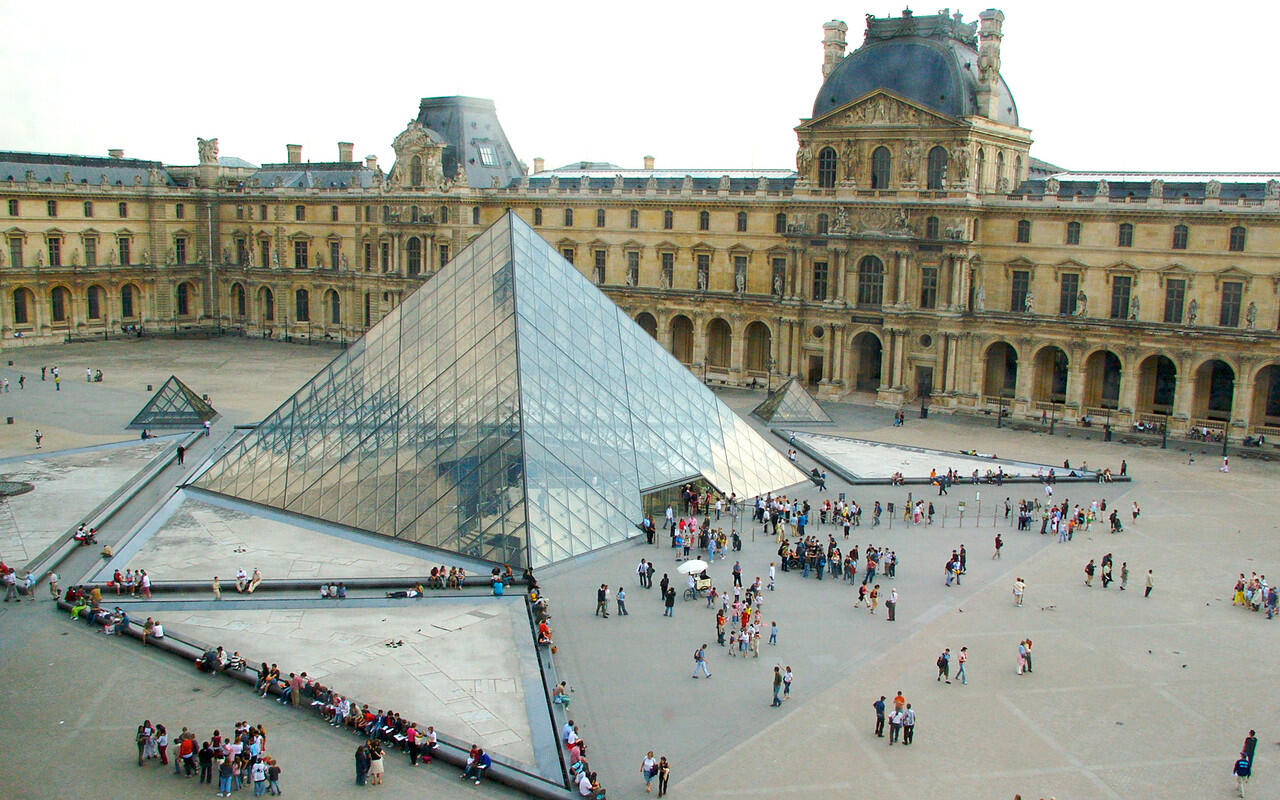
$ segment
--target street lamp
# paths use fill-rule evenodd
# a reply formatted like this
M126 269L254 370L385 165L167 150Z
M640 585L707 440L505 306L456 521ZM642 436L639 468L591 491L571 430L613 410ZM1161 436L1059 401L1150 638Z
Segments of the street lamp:
M1055 431L1056 415L1056 403L1050 402L1050 435L1054 435Z
M772 377L774 370L775 362L771 355L767 360L767 371L768 369L766 388L768 393L772 393Z
M1162 440L1161 449L1167 449L1167 431L1169 418L1170 414L1167 410L1164 415L1165 417L1165 421L1162 425Z
M1229 430L1231 422L1229 418L1224 424L1222 440L1223 445L1222 450L1222 455L1225 459L1228 454L1228 446Z
M997 426L998 430L1002 425L1002 420L1004 415L1005 401L1006 398L1001 394L998 398L998 405Z

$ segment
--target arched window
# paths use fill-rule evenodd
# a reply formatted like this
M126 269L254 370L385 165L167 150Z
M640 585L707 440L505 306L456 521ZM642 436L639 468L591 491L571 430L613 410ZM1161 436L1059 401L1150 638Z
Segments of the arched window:
M235 316L240 317L246 316L247 306L245 289L241 284L237 283L232 286L231 294L232 304Z
M787 229L787 216L785 212L780 212L775 215L775 233L781 234L785 234Z
M89 320L102 320L102 311L104 291L100 286L93 285L88 288L86 296L87 316Z
M539 226L543 225L543 210L539 207L535 207L533 210L533 223L535 226Z
M309 321L309 292L305 289L298 289L295 293L295 319L300 322Z
M52 321L56 323L67 321L68 291L62 287L54 287L51 291L50 297L51 315Z
M339 325L342 323L341 312L341 303L339 294L334 290L330 289L327 294L330 320L331 325Z
M859 262L857 272L857 306L881 306L883 299L884 271L883 264L880 259L871 255L863 257Z
M137 288L130 284L126 284L121 289L121 316L127 319L136 317L135 303L138 298L138 293Z
M1072 221L1067 224L1066 235L1066 245L1080 245L1081 225L1078 221Z
M699 230L704 231L708 231L710 227L710 216L709 212L704 210L699 212Z
M480 209L477 205L472 208L472 225L480 225Z
M738 212L736 216L737 232L746 232L748 228L748 216L746 212Z
M664 210L663 215L663 228L669 230L673 228L673 212L670 210Z
M1031 224L1029 220L1021 220L1017 221L1016 238L1017 243L1029 243L1031 234Z
M422 269L422 243L420 239L416 237L410 237L406 243L407 265L407 273L410 275L417 275L421 273Z
M12 297L13 301L13 320L15 325L24 325L31 324L33 315L32 298L32 292L28 289L20 288L13 291Z
M925 238L930 239L939 239L939 219L935 216L931 216L926 219L926 225Z
M419 187L423 185L423 179L422 162L420 156L414 155L411 160L410 165L410 184L415 187Z
M260 293L260 303L262 318L263 321L274 321L274 296L271 290L264 287Z
M189 316L191 313L191 289L190 284L184 282L177 285L176 296L177 314L180 316Z
M449 224L449 211L447 206L441 206L439 214L440 224Z
M995 187L997 192L1003 192L1007 190L1007 186L1005 183L1005 159L1003 151L997 152L996 161Z
M1174 227L1172 245L1172 249L1183 250L1187 249L1188 245L1188 238L1189 230L1188 226L1180 224Z
M1117 247L1132 247L1133 241L1133 225L1129 223L1123 223L1119 225Z
M1246 236L1246 229L1241 226L1235 226L1230 229L1229 240L1229 250L1233 252L1242 252L1245 250Z
M572 227L574 223L573 216L573 208L565 208L563 215L563 225L566 227Z
M889 189L891 178L892 157L888 147L880 146L875 149L872 155L872 166L871 189Z
M976 191L981 194L985 188L985 149L979 148L977 156L976 181Z
M945 189L946 174L948 158L947 150L941 146L935 146L928 153L927 189L936 191Z
M820 188L835 188L838 161L836 151L830 147L825 147L818 153L818 184Z
M829 233L829 216L825 213L821 213L817 215L816 232L819 235L824 235Z
M1019 154L1015 159L1015 163L1013 180L1012 182L1015 187L1019 185L1022 179L1022 159Z

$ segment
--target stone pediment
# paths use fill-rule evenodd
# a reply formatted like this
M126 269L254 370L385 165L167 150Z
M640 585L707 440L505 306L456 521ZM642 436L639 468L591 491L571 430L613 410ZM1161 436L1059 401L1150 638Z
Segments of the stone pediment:
M821 116L804 122L799 129L869 127L891 126L928 127L956 126L957 121L904 99L891 92L879 89Z

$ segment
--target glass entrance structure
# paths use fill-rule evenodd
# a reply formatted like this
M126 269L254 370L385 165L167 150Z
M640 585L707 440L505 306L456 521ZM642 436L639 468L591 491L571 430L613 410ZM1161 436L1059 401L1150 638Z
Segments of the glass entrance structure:
M749 498L803 481L803 475L520 219L509 212L196 479L196 487L332 522L517 567L546 565L636 536L643 491L698 475L723 492Z
M766 422L776 424L830 424L832 420L794 376L767 397L752 413Z

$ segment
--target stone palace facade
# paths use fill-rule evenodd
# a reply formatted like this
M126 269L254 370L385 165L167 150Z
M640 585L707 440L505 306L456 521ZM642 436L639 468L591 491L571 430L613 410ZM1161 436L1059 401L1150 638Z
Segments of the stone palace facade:
M1152 423L1280 435L1280 174L1085 172L1060 169L1030 156L1031 136L999 71L1003 13L986 10L975 23L950 15L868 18L864 44L846 55L845 23L824 24L823 79L811 117L799 123L795 170L657 169L649 156L641 170L594 162L527 170L514 153L490 101L460 97L428 98L393 144L396 160L388 172L340 142L335 162L304 162L300 146L288 145L286 162L258 165L218 155L217 139L198 140L198 164L188 167L134 159L0 152L0 330L6 347L144 331L161 334L218 332L280 339L349 341L361 335L506 210L517 212L704 381L761 386L795 375L828 399L860 394L889 406L927 402L934 410L1008 411L1017 415Z

